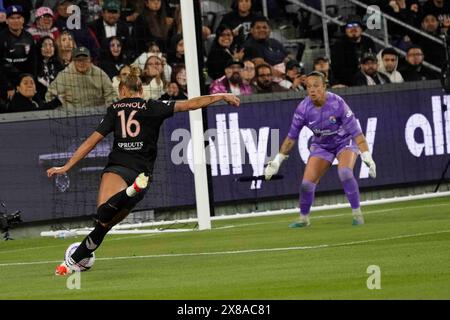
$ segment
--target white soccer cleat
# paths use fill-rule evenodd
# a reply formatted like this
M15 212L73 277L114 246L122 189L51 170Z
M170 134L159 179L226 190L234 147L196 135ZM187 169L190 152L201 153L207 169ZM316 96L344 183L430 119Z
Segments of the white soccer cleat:
M352 225L356 226L359 225L363 225L364 223L364 219L362 214L359 209L359 212L353 212L353 216Z
M149 176L145 175L145 173L141 173L135 180L133 184L126 189L126 192L129 197L133 197L135 196L148 186L149 180Z
M289 225L290 228L301 228L308 227L310 226L310 222L309 215L305 215L301 214L300 216L300 220L294 222Z

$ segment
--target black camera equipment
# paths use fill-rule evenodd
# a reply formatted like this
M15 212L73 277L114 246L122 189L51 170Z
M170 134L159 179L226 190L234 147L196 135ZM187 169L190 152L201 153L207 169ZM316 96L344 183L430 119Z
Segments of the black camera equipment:
M4 239L5 241L14 239L10 238L9 231L13 226L18 224L22 222L20 214L20 210L18 210L12 213L8 213L7 210L6 204L0 201L0 231L5 234L4 235Z

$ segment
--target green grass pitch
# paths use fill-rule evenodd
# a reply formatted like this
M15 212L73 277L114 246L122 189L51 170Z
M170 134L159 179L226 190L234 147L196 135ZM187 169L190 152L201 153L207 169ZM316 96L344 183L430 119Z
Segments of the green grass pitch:
M69 244L81 240L82 236L67 239L39 238L0 242L0 299L235 299L450 299L450 201L448 197L364 207L366 225L352 227L350 209L312 212L310 229L288 229L288 224L297 218L295 214L219 221L213 222L213 230L203 231L141 235L108 235L96 253L97 259L93 268L81 274L80 289L69 290L66 285L66 278L53 275L54 269ZM380 289L368 289L368 267L374 265L380 268Z

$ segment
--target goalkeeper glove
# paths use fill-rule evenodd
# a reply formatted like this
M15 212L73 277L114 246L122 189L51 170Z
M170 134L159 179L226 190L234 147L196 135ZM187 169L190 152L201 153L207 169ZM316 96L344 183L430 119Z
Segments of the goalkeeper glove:
M373 159L372 158L371 153L368 151L364 151L366 152L361 153L361 157L362 161L366 164L367 167L369 167L369 173L370 177L375 178L376 178L376 165Z
M281 153L278 153L273 160L268 162L267 167L266 167L264 172L265 178L266 180L270 180L272 176L276 174L277 173L282 162L288 158L288 155L285 155Z

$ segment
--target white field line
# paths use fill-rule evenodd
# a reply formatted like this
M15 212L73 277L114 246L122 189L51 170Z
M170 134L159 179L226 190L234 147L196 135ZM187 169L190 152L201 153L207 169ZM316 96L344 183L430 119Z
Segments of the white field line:
M424 204L424 205L405 207L385 209L376 210L368 211L363 211L363 215L378 213L385 213L395 211L403 210L416 209L426 207L435 207L448 206L448 204L440 204L428 205ZM254 223L247 223L232 225L224 226L211 229L213 230L220 230L248 226L258 225L273 224L278 222L256 222ZM153 233L133 236L116 238L109 239L108 241L117 241L127 239L131 239L149 237L156 236L165 232L160 232L158 233ZM60 245L53 245L51 246L46 246L36 247L17 249L8 250L4 251L0 251L0 254L8 253L27 250L42 249L62 246ZM350 216L352 213L343 213L343 214L311 216L311 220L320 219L332 218L346 216ZM283 221L278 223L284 223ZM88 234L89 232L85 233Z
M207 252L190 253L168 254L143 255L141 256L130 256L97 258L96 260L102 261L121 260L143 259L156 258L186 257L199 256L226 255L236 254L259 253L304 250L311 250L324 248L328 248L357 245L371 243L417 237L450 233L450 230L441 230L432 232L411 234L401 235L389 237L371 239L331 244L322 244L310 246L281 247L277 248L266 248L229 251ZM10 263L0 264L0 267L47 264L54 263L60 263L61 259L56 261L42 261L28 262Z

